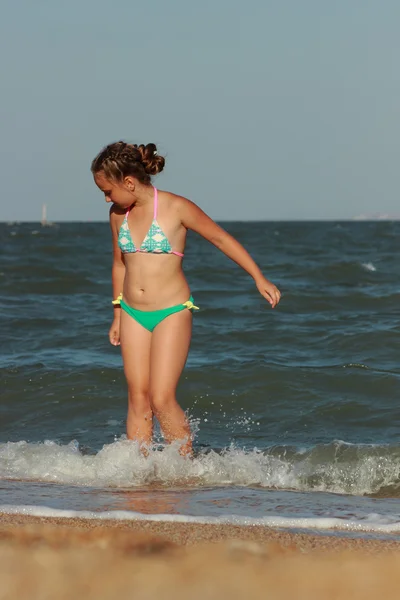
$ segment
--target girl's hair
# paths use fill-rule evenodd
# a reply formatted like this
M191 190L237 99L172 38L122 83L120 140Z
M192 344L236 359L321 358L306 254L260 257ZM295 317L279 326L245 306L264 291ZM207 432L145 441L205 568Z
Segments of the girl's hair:
M130 144L123 141L119 141L108 145L102 149L92 162L91 169L93 175L102 171L107 179L120 182L127 176L133 176L140 182L144 184L150 184L151 180L151 175L155 175L163 170L165 163L164 157L158 155L156 145L152 143L145 145Z

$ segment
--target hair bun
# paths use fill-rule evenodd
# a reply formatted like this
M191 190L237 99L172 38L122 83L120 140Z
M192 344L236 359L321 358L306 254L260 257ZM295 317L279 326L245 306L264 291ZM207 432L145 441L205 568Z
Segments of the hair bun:
M156 175L163 170L165 163L165 158L159 155L155 144L140 145L127 143L123 141L119 141L110 144L102 149L92 162L91 169L93 174L103 171L106 179L122 182L126 176L132 176L145 185L151 184L151 176Z
M150 175L156 175L162 171L164 167L165 163L164 157L160 156L157 151L156 144L150 143L146 145L140 144L137 148L141 155L141 161L143 165L145 172Z

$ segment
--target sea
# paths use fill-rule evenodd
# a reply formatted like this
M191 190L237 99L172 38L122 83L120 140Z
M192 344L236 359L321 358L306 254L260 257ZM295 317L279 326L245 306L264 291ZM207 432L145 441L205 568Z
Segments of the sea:
M194 315L193 338L187 364L178 389L178 399L190 419L194 435L194 459L180 456L177 445L166 445L156 425L154 445L146 458L125 434L127 395L119 348L110 345L107 334L112 320L111 243L108 223L0 223L0 513L109 519L141 519L261 525L323 534L394 538L400 531L400 221L299 222L227 222L221 224L245 246L268 277L282 292L281 304L273 310L258 292L252 279L226 256L194 233L189 234L183 266L199 311Z

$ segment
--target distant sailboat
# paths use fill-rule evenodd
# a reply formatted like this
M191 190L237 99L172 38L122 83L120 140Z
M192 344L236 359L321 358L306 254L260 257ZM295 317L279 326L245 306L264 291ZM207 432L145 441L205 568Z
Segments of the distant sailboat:
M57 228L60 226L56 223L50 222L47 220L47 205L44 203L42 206L42 211L41 226L44 227L48 227Z
M42 206L42 215L41 224L42 226L46 226L48 225L47 218L47 206L48 205L44 204Z
M53 227L56 225L53 223L48 221L47 218L47 206L48 205L44 204L42 206L42 216L41 223L42 227Z

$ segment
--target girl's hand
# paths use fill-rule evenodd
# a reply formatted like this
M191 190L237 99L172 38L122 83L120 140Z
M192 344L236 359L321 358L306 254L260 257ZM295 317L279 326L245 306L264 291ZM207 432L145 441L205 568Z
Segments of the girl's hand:
M256 280L256 285L258 290L265 299L270 303L273 309L279 302L281 297L281 293L275 285L264 277Z
M111 344L115 346L121 345L120 344L120 319L116 318L113 322L109 331L109 339Z

